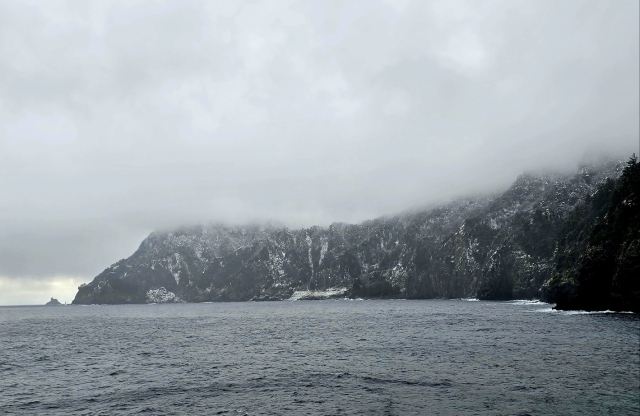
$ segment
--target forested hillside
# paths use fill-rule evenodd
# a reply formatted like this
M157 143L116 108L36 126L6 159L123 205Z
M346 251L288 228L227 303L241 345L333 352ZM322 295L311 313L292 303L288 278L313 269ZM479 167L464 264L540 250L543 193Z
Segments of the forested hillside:
M621 177L616 181L608 181L599 188L598 192L571 213L563 228L554 272L542 291L548 300L556 302L559 309L611 310L640 312L640 165L634 155L627 164Z

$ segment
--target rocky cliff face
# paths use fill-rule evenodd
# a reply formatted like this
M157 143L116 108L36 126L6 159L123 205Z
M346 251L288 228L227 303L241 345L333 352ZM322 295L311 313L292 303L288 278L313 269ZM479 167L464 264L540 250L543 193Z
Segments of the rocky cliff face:
M616 181L609 181L602 185L597 192L574 210L566 223L554 269L550 278L543 287L543 293L548 300L556 301L558 309L610 310L640 312L640 165L634 157L628 163L621 177Z
M90 283L80 287L73 303L136 303L166 301L218 301L277 300L289 298L295 291L317 291L332 288L346 288L347 295L360 297L442 298L477 297L486 299L538 298L540 288L556 266L556 257L563 225L568 216L610 178L618 177L624 164L609 162L595 166L586 166L571 175L523 175L504 193L498 196L457 201L440 207L367 221L357 225L335 223L328 227L313 227L306 229L291 229L278 225L258 225L239 227L219 225L193 227L167 232L153 232L133 255L110 266Z

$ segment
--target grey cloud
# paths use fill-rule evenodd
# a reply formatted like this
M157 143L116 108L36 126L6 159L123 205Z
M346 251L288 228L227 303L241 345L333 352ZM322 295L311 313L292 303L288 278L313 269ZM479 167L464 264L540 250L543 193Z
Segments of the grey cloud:
M525 170L572 169L587 153L625 157L638 150L639 76L637 1L438 2L182 2L4 2L0 3L0 276L14 277L85 276L87 280L112 262L131 253L145 234L157 228L197 222L275 220L295 226L362 220L467 194L501 190Z

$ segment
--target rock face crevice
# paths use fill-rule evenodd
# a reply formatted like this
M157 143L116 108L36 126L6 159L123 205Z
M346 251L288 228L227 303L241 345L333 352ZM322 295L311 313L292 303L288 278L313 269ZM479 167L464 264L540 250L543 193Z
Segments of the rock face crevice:
M597 165L585 166L573 174L521 175L506 192L495 196L460 200L437 207L353 224L335 223L327 227L292 229L276 224L238 226L212 225L151 233L132 256L108 267L90 283L79 287L74 304L111 303L142 303L151 301L235 301L288 299L296 292L326 291L341 288L345 296L395 298L445 298L478 297L482 299L531 299L550 294L539 290L557 268L559 248L562 254L571 255L563 246L562 232L573 212L620 175L624 166L623 162L607 162ZM633 251L635 246L627 244L627 250Z

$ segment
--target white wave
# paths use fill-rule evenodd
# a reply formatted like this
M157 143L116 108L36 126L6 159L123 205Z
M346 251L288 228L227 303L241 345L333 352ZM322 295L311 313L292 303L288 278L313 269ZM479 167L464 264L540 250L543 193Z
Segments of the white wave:
M506 303L517 305L548 305L550 304L539 300L513 300L511 301L507 301Z
M632 314L635 312L627 311L613 311L609 310L601 311L596 311L574 310L557 310L552 307L549 308L539 309L534 312L553 313L564 315L586 315L607 314Z
M630 311L615 311L607 310L600 313L611 314L633 314L636 312Z

